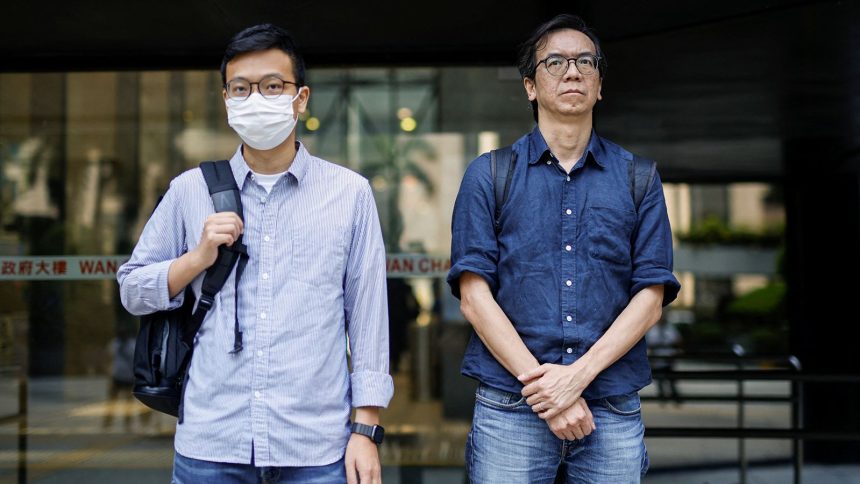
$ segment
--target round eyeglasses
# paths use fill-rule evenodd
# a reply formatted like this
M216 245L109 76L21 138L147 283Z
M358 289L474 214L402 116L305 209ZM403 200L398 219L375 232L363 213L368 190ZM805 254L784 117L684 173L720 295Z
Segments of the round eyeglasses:
M577 57L572 57L568 58L558 54L553 54L538 62L538 64L544 64L548 73L556 77L561 77L568 71L570 62L573 62L578 72L584 76L590 76L598 72L598 64L600 57L590 54L584 54Z
M291 84L298 87L298 83L283 80L276 76L272 75L263 78L258 82L251 82L243 78L236 78L228 82L224 85L228 98L236 100L245 100L251 95L253 86L257 85L258 91L264 98L271 99L277 98L284 93L286 84Z

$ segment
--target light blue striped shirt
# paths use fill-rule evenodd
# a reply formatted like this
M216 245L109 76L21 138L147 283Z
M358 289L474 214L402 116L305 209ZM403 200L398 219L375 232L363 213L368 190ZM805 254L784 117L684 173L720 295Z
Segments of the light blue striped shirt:
M305 466L330 464L342 458L350 435L349 422L351 407L374 406L386 408L393 394L393 383L388 371L388 323L384 247L372 191L366 179L350 170L314 157L301 144L290 168L268 193L256 182L239 148L230 163L241 193L245 220L244 241L251 257L239 284L239 323L245 339L244 350L232 355L235 281L232 275L219 293L198 334L184 402L184 422L176 427L175 448L183 456L217 462L250 463L253 448L256 466ZM139 315L181 306L182 294L170 300L166 276L171 262L198 245L205 220L214 210L202 173L197 167L177 176L146 225L129 261L118 272L122 303L131 313ZM191 283L195 294L199 296L203 273ZM347 341L350 349L351 373L347 362Z

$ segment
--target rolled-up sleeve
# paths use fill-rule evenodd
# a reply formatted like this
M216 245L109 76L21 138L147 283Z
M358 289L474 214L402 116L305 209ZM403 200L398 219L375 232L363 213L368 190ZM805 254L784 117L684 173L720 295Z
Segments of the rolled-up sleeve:
M174 181L146 224L129 261L122 265L117 272L122 305L132 314L139 316L162 310L174 309L182 305L184 297L183 290L175 298L170 298L167 277L169 268L173 261L185 252L185 232L181 209L181 191Z
M394 393L393 382L388 370L389 357L385 251L377 212L369 184L364 183L357 197L352 237L344 280L344 307L351 354L352 370L350 377L352 406L356 408L368 406L387 407Z
M669 305L676 298L681 286L673 274L673 255L672 234L662 187L659 175L655 175L654 180L639 208L637 225L634 234L632 252L633 269L630 292L631 298L644 288L655 285L664 285L663 306Z
M497 268L499 252L494 225L495 199L490 166L490 156L485 154L471 162L465 173L455 203L452 220L451 266L447 279L453 295L460 298L459 279L464 272L470 272L484 278L495 295L499 287Z

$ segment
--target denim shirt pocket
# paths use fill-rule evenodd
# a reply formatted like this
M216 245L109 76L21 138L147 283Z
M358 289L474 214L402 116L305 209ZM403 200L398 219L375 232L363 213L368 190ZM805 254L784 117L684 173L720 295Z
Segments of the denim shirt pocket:
M628 266L631 264L631 236L636 217L635 213L627 210L602 206L589 206L587 213L587 229L590 260L602 262L607 262L612 264Z

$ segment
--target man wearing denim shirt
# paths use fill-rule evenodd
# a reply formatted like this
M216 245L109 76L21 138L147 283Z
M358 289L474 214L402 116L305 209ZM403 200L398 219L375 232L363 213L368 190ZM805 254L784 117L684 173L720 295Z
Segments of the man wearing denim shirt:
M472 483L551 483L563 464L567 483L638 483L648 466L638 391L651 381L643 335L660 318L662 307L674 300L680 287L672 272L672 240L660 178L655 175L638 209L632 197L629 172L633 154L600 136L593 130L592 111L601 96L601 86L607 63L596 37L577 16L560 15L539 27L520 49L519 71L538 126L514 143L515 162L507 198L501 210L498 236L494 227L496 204L490 157L487 153L472 162L465 173L455 205L452 226L452 267L447 279L455 296L461 299L461 311L475 328L463 362L462 373L479 380L472 428L467 443L467 467Z
M384 249L375 204L368 181L352 171L313 156L296 140L295 127L299 113L305 112L310 92L305 82L303 61L291 37L280 28L267 24L251 27L237 34L228 45L221 67L228 121L243 141L229 163L241 195L245 223L234 213L215 213L201 170L195 168L176 177L143 231L130 260L118 272L123 305L133 314L144 314L181 306L185 287L190 284L198 299L205 270L215 262L219 245L231 245L242 235L250 258L237 287L232 275L218 294L197 335L183 403L183 417L176 428L173 483L267 482L272 483L381 483L377 445L380 441L379 408L388 405L394 390L388 370L388 334ZM355 408L355 425L350 426L350 411ZM349 340L351 372L346 358Z

